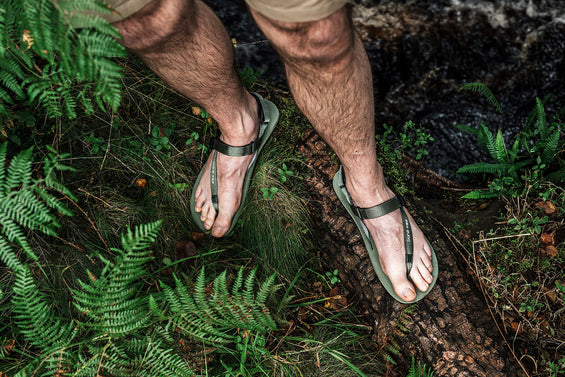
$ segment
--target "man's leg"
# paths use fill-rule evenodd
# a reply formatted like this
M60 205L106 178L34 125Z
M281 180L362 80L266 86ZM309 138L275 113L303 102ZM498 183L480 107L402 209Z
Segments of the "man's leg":
M374 108L371 72L367 56L361 41L355 33L347 10L344 8L323 20L301 23L289 23L272 20L252 10L257 23L278 51L284 63L289 85L297 104L318 132L336 153L343 164L347 188L357 207L370 207L390 199L394 194L385 184L382 169L377 160L375 145ZM406 301L415 299L415 290L406 275L403 232L400 210L385 216L365 221L378 248L381 265L393 284L395 292ZM410 217L414 233L414 265L409 276L420 291L426 291L432 281L431 268L431 252L422 233Z
M205 107L219 125L222 141L233 146L246 145L256 138L258 131L258 106L256 101L243 87L234 68L232 45L222 24L211 10L199 0L154 0L135 14L114 24L122 34L124 45L139 56L164 81L184 95ZM204 175L196 192L196 210L202 214L201 218L207 229L212 229L212 234L217 237L221 236L229 229L231 218L239 207L244 176L252 156L230 157L219 153L217 158L218 180L218 197L219 209L217 214L212 204L210 182L210 160L206 163Z

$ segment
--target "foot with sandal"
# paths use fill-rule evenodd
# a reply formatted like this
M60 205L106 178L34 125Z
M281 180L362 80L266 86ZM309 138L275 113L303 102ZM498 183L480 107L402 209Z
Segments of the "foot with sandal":
M376 155L374 108L371 71L367 56L361 41L355 32L346 0L332 0L316 2L263 0L246 0L256 22L279 54L284 65L289 87L299 108L340 159L342 166L334 179L334 189L361 233L376 273L386 290L398 301L405 303L418 301L427 295L435 283L438 271L437 260L430 244L405 208L402 200L387 187ZM233 48L227 33L214 13L201 0L108 0L122 14L111 20L121 33L124 45L139 56L164 81L182 94L203 106L218 123L221 135L212 145L212 151L197 180L190 198L194 224L217 238L228 234L236 223L246 196L255 165L278 120L278 111L272 103L257 94L248 93L241 84L233 64Z

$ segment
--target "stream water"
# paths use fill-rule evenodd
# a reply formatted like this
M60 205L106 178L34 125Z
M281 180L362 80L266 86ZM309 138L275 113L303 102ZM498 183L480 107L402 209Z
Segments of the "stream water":
M353 7L354 22L366 48L371 63L374 79L377 127L385 123L399 127L408 119L428 129L435 139L424 162L429 167L447 177L453 178L455 170L461 165L486 159L486 155L475 147L476 143L472 137L454 128L454 124L478 125L484 123L493 130L501 129L508 139L522 127L538 96L553 95L546 107L548 114L555 113L565 106L565 0L355 0ZM242 1L213 0L208 2L223 21L231 37L237 39L236 64L240 69L248 66L264 72L262 77L275 82L284 83L284 73L277 55L253 22ZM458 92L458 88L468 82L483 82L491 89L507 114L501 117L481 96L468 92Z

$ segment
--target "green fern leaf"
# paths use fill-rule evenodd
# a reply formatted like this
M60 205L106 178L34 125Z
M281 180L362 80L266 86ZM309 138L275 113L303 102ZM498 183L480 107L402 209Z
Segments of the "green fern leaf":
M501 175L507 171L509 167L509 164L499 163L490 163L481 162L473 164L467 165L461 167L457 170L457 174L466 174L464 173L479 174L483 173L490 174Z
M545 112L543 101L536 97L536 128L540 135L541 140L545 140L548 136L549 132Z
M555 160L555 156L557 153L559 146L559 142L561 133L559 129L557 129L545 140L541 156L542 162L546 164L551 164Z
M484 199L490 199L497 198L498 194L494 192L488 191L480 191L476 190L478 191L473 191L462 196L463 199L477 200Z
M496 138L494 151L495 155L495 160L499 163L507 163L510 161L509 160L505 143L502 135L502 131L499 129L497 133L497 137Z
M46 298L37 288L28 267L25 266L15 273L16 279L14 283L12 301L14 316L14 321L18 326L19 330L27 341L36 346L44 350L49 350L55 348L67 347L73 338L73 323L56 316L46 303Z
M468 83L460 87L458 91L466 90L478 93L486 98L491 105L502 115L504 115L502 108L492 92L487 86L481 83Z

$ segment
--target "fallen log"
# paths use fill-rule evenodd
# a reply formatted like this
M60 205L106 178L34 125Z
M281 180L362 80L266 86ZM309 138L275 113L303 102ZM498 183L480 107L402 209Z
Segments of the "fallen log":
M349 301L356 301L374 328L374 336L385 352L388 347L398 347L400 351L395 360L405 367L410 365L412 355L432 368L435 376L520 376L524 374L500 335L479 290L474 284L464 264L440 236L441 232L435 230L431 220L424 224L415 217L431 242L438 257L440 271L437 283L431 293L419 303L408 306L399 303L387 294L374 273L359 232L334 193L332 187L332 177L338 169L327 146L315 132L305 134L301 149L313 171L307 182L311 196L312 220L321 225L315 228L321 244L320 257L329 263L331 268L338 269L342 280L350 292ZM389 376L402 375L390 369Z

